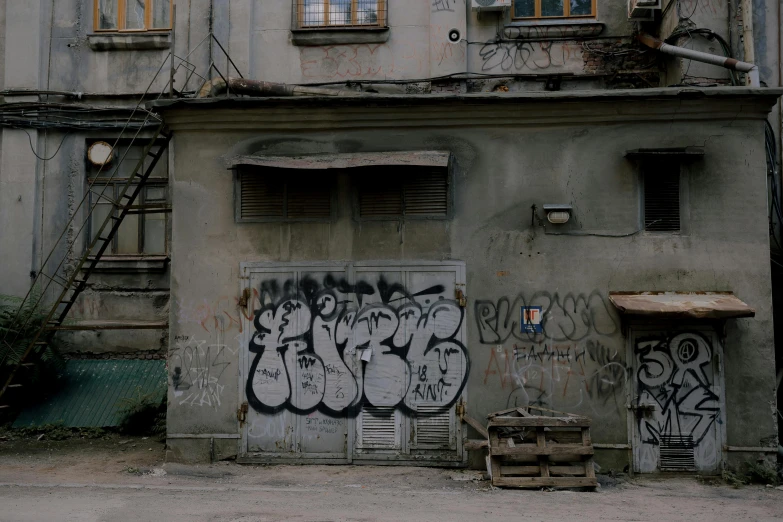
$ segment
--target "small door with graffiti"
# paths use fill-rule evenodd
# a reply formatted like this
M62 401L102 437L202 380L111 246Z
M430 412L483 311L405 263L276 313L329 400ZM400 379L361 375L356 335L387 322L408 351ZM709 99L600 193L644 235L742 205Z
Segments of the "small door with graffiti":
M679 328L668 330L634 330L631 340L634 382L631 407L632 411L634 467L635 471L645 473L660 471L697 471L707 473L719 472L721 467L725 420L723 393L722 348L716 333L710 329L690 329Z
M455 295L464 285L464 266L452 262L410 265L366 263L273 266L247 263L243 267L249 319L246 330L242 397L249 405L243 436L243 455L268 460L291 458L349 462L355 460L407 460L458 461L463 459L461 426L453 410L463 394L470 365L465 342L464 308Z

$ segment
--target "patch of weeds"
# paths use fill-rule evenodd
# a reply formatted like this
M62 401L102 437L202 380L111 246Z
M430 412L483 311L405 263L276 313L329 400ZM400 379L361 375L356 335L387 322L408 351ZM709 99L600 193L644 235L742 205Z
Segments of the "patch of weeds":
M742 475L737 474L729 470L724 470L722 476L725 482L729 485L735 488L739 488L743 486L748 484L747 478Z
M60 424L49 424L40 426L22 427L8 432L19 438L35 438L40 440L59 441L74 438L82 438L91 439L106 438L109 434L105 429L96 427L78 428L74 428L66 427Z
M143 395L140 387L137 387L135 395L129 398L121 399L124 405L121 411L120 431L124 434L165 437L166 429L166 405L165 391L157 390Z
M130 474L140 474L140 472L139 468L128 466L123 471Z
M777 470L767 463L762 461L763 462L748 462L746 465L748 478L751 483L768 484L775 486L777 486L780 482Z
M723 482L720 477L712 475L697 475L697 481L704 485L711 486L720 486ZM723 480L727 480L724 477Z

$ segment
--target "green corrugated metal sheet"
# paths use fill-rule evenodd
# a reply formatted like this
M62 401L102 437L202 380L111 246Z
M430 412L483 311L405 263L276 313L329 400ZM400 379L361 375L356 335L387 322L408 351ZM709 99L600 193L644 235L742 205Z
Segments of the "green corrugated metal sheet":
M14 423L14 428L52 424L62 425L66 427L109 427L118 426L121 419L121 411L127 404L126 399L156 393L163 397L166 392L166 381L165 360L70 360L66 365L64 373L64 383L57 393L38 404L28 408L19 415Z

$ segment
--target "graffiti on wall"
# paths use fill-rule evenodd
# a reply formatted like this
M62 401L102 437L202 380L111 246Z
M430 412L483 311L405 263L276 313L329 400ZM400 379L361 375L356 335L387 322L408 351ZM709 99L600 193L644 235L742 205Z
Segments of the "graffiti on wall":
M178 340L175 349L170 353L168 358L169 376L175 400L179 405L200 406L205 406L218 409L221 405L226 386L221 383L221 379L237 352L222 344L209 344L202 340L192 340L188 339Z
M541 41L535 42L522 40L518 41L501 41L491 40L482 46L479 52L482 72L518 72L526 70L536 71L564 67L572 58L581 63L581 49L573 47L566 42Z
M246 385L247 402L258 412L270 414L286 409L301 414L319 411L332 416L353 416L358 414L364 404L380 407L393 407L407 413L424 415L418 408L427 405L427 414L435 414L452 406L458 399L467 381L469 362L467 348L458 340L464 312L455 301L444 298L442 286L408 290L401 284L391 284L381 278L374 284L360 282L354 285L327 276L322 283L306 277L297 285L290 281L281 286L273 280L262 283L253 322L255 329L249 348L254 355Z
M640 445L639 460L641 471L652 471L661 465L666 468L665 453L661 461L662 448L678 458L670 467L684 466L702 469L715 467L720 450L717 446L715 425L721 422L720 399L714 391L713 346L705 336L696 332L684 332L670 335L660 335L636 340L634 348L637 369L636 378L636 420Z
M536 342L545 340L559 342L584 340L588 335L611 336L619 331L619 323L610 310L611 306L597 290L588 295L582 294L575 295L570 293L562 295L558 293L537 292L527 298L521 294L512 299L504 296L496 301L477 300L474 308L481 344L500 344L513 337L520 341ZM522 308L540 308L541 312L540 332L523 328L520 312Z
M309 79L381 79L396 75L422 75L428 64L414 45L402 43L394 48L386 44L365 44L322 46L307 46L300 48L300 65L302 76Z
M618 412L624 408L626 387L629 375L621 350L622 342L618 343L619 323L605 298L598 291L587 294L537 292L527 297L521 294L513 298L503 297L495 301L476 300L474 311L480 342L492 346L483 381L485 386L498 385L507 395L506 407L534 405L569 410L581 409L591 411L593 415L602 416ZM506 346L510 340L512 347Z

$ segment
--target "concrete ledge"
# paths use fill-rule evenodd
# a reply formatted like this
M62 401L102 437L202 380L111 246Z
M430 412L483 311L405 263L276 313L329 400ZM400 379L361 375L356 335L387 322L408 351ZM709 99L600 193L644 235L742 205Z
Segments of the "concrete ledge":
M373 27L371 28L337 29L298 29L292 30L292 44L300 46L315 46L345 44L384 43L388 41L390 34L390 28L381 28Z
M129 50L158 50L169 49L171 46L171 33L107 33L105 34L94 34L88 35L88 41L90 48L94 51Z

